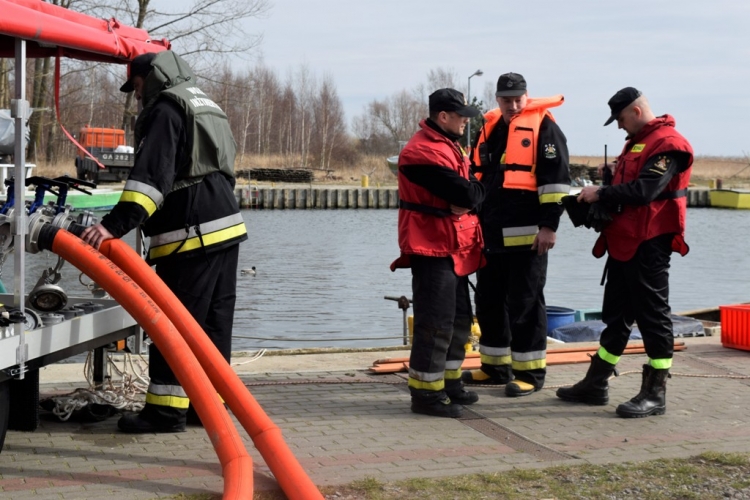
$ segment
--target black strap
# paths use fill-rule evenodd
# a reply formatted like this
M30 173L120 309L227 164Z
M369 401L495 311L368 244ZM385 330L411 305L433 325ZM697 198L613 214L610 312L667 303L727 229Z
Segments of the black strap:
M665 200L674 199L687 196L688 189L684 188L676 191L664 192L660 193L654 200Z
M499 164L497 168L501 171L511 171L532 172L533 169L532 166L519 165L515 164Z
M435 207L427 205L408 202L403 200L399 200L399 208L406 210L414 211L431 215L438 217L447 217L452 215L451 211L446 209L442 209Z

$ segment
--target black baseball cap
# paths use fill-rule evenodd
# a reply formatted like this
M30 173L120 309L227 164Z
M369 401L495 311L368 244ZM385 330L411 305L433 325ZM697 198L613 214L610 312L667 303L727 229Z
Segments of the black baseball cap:
M527 85L523 76L519 74L510 72L512 73L507 73L500 76L497 83L496 97L513 97L525 95L527 91Z
M468 105L466 99L462 93L454 89L448 88L444 88L433 92L429 97L429 110L430 114L436 113L441 111L454 112L461 116L471 118L480 114L480 110L473 106Z
M611 110L611 115L604 124L605 127L617 119L622 111L639 97L642 95L642 92L632 87L625 87L617 92L608 102L608 104Z
M127 81L120 87L120 91L126 93L134 91L133 80L133 76L140 76L145 78L152 71L152 62L155 58L157 54L155 53L146 53L138 56L129 63L127 71Z

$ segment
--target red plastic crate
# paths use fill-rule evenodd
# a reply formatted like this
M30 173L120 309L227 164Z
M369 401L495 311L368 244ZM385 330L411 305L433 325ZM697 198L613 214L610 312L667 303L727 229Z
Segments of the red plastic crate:
M726 347L750 351L750 305L739 304L733 305L720 306L721 326L721 337L722 345Z

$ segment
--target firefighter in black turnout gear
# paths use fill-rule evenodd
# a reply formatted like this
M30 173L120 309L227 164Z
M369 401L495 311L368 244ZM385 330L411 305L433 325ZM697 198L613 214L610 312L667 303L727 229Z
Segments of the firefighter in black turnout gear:
M666 385L673 359L674 339L669 298L669 273L671 254L677 252L684 257L690 250L684 238L687 213L687 191L692 170L693 156L692 145L675 129L675 119L669 115L656 116L645 96L633 87L626 87L617 92L608 103L612 114L604 125L614 122L628 134L622 151L615 164L602 166L612 172L612 185L584 187L578 197L579 202L601 205L611 211L612 220L602 228L592 253L598 258L609 253L605 267L606 279L602 309L602 320L607 325L601 334L599 347L584 378L573 386L558 389L557 397L570 402L603 405L608 403L608 379L613 375L628 342L632 328L636 323L641 332L649 363L643 366L641 389L636 396L616 408L617 415L626 418L638 418L664 414L666 410Z
M471 156L473 171L485 187L487 193L479 214L485 242L484 251L488 264L477 272L476 311L481 332L480 343L481 368L464 372L461 379L467 384L505 385L505 394L510 397L527 396L543 388L546 372L546 349L547 331L546 306L543 292L547 274L548 252L554 247L559 220L563 210L559 202L570 191L567 140L548 109L563 104L563 95L546 98L528 98L525 78L518 73L506 73L498 79L496 97L499 107L485 113L485 123L480 132Z
M120 91L133 92L143 106L135 125L136 158L119 202L98 224L86 229L81 237L97 249L105 239L120 238L139 225L151 240L146 262L156 265L156 273L186 307L228 362L231 354L231 337L235 304L239 243L247 239L246 228L234 194L234 163L236 147L227 118L221 108L197 87L194 74L187 64L173 51L150 53L137 56L128 66L128 79ZM139 414L127 414L118 421L119 430L135 433L184 431L189 414L189 399L158 349L152 344L149 350L149 385L144 409Z

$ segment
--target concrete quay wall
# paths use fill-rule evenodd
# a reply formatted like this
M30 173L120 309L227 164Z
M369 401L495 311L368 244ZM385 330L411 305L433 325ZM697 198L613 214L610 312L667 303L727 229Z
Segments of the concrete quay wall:
M244 185L235 187L235 195L241 208L284 209L339 209L362 208L380 209L389 208L398 208L398 191L397 187L375 188L333 187L276 187L250 186Z
M393 209L398 208L398 189L394 187L372 188L350 187L332 187L328 186L314 187L272 187L245 185L238 185L235 189L235 195L241 208L284 209L347 209L358 208L383 209L388 208ZM688 190L688 207L710 207L709 188L697 188Z

